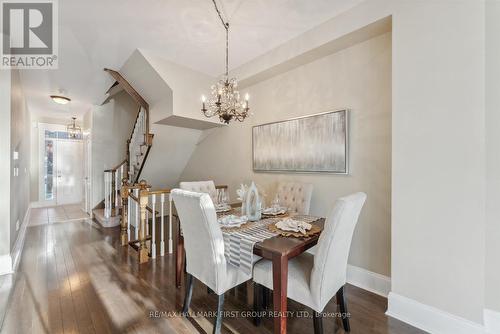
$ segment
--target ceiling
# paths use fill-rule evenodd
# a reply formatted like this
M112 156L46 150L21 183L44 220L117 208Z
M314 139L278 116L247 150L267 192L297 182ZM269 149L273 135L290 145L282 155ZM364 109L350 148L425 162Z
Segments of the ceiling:
M22 80L30 109L34 114L58 118L68 118L73 115L82 116L92 105L100 102L112 80L101 70L105 67L119 69L134 50L140 48L153 52L167 59L213 76L217 76L224 72L224 51L225 39L224 30L216 14L211 0L65 0L59 2L59 70L22 70ZM224 16L230 23L230 68L237 67L358 4L362 0L216 0ZM73 100L66 106L56 105L47 97L61 90Z

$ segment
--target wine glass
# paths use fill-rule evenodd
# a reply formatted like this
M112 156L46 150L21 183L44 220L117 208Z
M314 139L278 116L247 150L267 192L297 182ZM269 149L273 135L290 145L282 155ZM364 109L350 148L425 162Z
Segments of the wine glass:
M228 205L229 200L227 191L225 190L227 189L222 189L221 201L224 206L227 207Z
M273 200L272 203L272 208L274 213L278 212L280 209L280 201L278 195L276 195Z

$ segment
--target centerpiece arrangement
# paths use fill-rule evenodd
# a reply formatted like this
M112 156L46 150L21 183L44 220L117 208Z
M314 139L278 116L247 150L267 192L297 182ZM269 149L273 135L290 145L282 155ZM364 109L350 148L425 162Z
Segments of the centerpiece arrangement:
M262 207L263 199L266 195L253 181L249 187L243 183L237 191L238 199L242 202L241 213L242 215L246 215L249 221L257 221L261 219Z

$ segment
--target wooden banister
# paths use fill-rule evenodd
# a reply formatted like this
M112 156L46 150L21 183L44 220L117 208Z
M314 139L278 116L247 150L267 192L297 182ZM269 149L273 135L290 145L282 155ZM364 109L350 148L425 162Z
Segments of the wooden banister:
M124 160L114 167L106 170L103 171L105 172L114 172L118 170L121 166L127 163L127 159Z
M103 70L105 71L111 75L116 82L118 82L127 93L140 105L146 109L149 110L149 105L142 97L132 86L118 71L113 70L106 68Z

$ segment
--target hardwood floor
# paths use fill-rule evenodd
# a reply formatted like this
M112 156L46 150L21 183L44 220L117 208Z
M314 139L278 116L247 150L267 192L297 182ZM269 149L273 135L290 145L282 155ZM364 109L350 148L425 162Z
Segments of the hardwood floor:
M206 288L196 280L191 307L194 316L188 319L177 316L174 312L181 312L184 291L175 287L175 263L173 254L162 257L141 266L137 264L135 251L119 247L119 228L103 229L89 220L63 222L65 223L28 225L24 249L18 271L13 278L14 282L9 303L2 327L1 334L31 333L211 333L214 318L202 313L216 310L217 297L213 294L208 294ZM415 334L423 332L384 315L387 299L349 285L346 292L348 306L351 313L351 333L397 334ZM273 323L271 318L264 318L260 327L255 327L250 316L252 299L252 284L245 284L226 294L225 308L226 316L223 323L223 333L272 333ZM309 310L289 300L289 310L296 315L288 320L288 333L313 333L313 321L296 312ZM335 317L324 320L325 333L344 333ZM336 306L333 301L326 308L326 312L336 312Z

